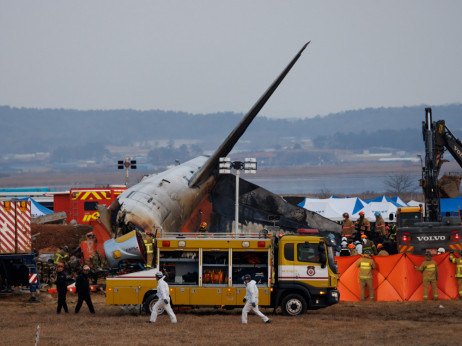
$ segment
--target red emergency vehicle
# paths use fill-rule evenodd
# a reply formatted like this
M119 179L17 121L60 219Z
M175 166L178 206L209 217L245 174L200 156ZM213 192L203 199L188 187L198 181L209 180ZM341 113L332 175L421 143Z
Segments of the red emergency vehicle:
M122 192L126 190L126 186L110 186L112 187L100 188L72 188L69 192L57 193L54 194L54 212L56 213L65 211L67 216L66 220L67 224L74 220L79 224L89 224L91 220L97 220L100 216L96 205L104 205L109 206Z

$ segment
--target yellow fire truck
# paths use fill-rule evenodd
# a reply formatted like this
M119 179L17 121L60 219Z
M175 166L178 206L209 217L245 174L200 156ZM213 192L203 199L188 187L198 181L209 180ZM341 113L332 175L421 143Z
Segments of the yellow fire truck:
M243 276L248 273L257 283L259 290L259 306L275 308L281 307L283 314L296 316L304 313L308 309L315 309L329 306L338 302L340 297L337 289L338 273L337 266L334 260L335 239L320 236L318 230L299 230L296 235L281 235L274 237L266 232L259 234L198 234L192 233L170 234L158 237L155 244L157 251L155 261L157 268L108 278L106 282L106 304L139 305L149 314L157 299L155 273L161 269L170 287L172 306L210 306L230 309L243 306L245 291Z

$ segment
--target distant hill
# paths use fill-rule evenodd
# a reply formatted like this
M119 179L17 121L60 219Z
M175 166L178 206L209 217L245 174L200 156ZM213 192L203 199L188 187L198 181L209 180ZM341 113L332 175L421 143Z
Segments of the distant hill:
M130 146L136 143L150 149L161 146L160 141L188 140L193 141L204 151L213 150L240 120L244 114L229 113L197 114L156 110L148 111L124 110L99 110L83 111L64 109L13 108L8 106L0 106L0 155L12 153L53 152L64 146L74 146L99 149L102 155L104 146ZM247 150L281 149L289 145L295 145L303 139L312 139L318 148L345 148L358 149L374 146L406 150L410 148L423 148L421 133L421 124L425 117L424 105L421 106L354 110L312 118L298 119L274 119L258 116L238 144L236 149ZM434 120L444 119L451 130L458 138L462 138L462 105L432 106ZM345 144L352 138L354 143Z

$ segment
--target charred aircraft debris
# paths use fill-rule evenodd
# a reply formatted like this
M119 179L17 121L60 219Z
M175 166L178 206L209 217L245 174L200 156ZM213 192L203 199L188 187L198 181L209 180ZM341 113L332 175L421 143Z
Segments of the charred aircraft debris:
M235 200L235 176L218 174L219 158L227 156L258 113L297 61L310 42L307 42L301 49L214 153L210 156L200 156L161 173L147 176L139 183L126 190L109 207L99 206L102 223L117 237L134 230L142 232L162 230L164 232L197 232L201 223L207 222L207 232L231 232L233 228ZM272 230L274 223L270 218L277 219L278 232L293 232L301 228L313 228L328 232L340 233L340 225L313 212L291 205L281 197L254 184L240 179L239 210L240 232L245 233L252 233L267 229Z

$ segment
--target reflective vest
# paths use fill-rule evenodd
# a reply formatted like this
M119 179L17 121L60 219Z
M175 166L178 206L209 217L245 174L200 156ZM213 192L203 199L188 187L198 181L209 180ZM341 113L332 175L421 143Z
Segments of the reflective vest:
M55 254L55 258L54 262L55 264L62 263L66 262L68 258L69 257L67 253L64 253L64 256L61 251L59 251Z
M357 268L358 266L360 268L359 273L359 278L362 279L369 279L373 278L372 271L375 267L375 264L373 260L369 258L363 258L357 264Z
M431 260L427 260L423 262L421 266L417 268L419 271L423 271L423 279L426 280L436 280L437 278L437 264L435 261Z
M456 272L455 277L460 278L462 278L462 257L456 258L451 255L450 254L450 258L451 262L456 264Z

